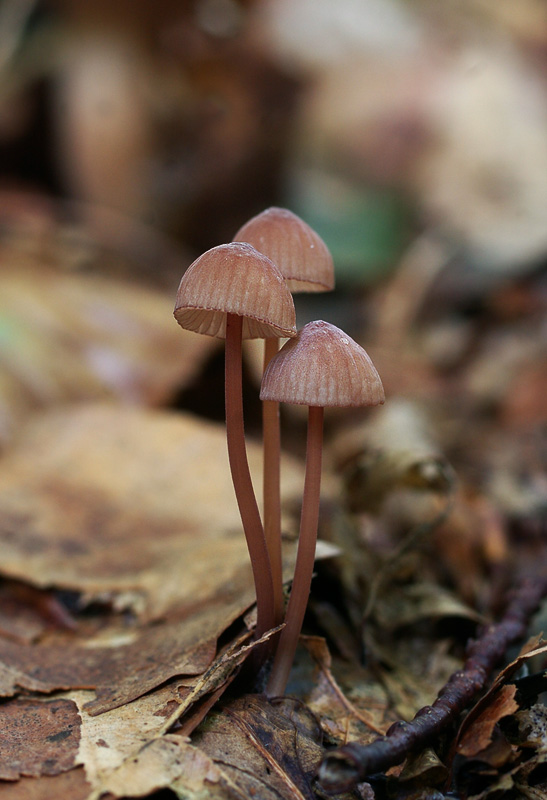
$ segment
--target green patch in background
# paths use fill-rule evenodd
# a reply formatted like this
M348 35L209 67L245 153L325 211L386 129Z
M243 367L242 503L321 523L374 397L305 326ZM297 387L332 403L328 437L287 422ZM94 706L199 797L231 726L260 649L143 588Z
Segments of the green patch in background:
M314 172L307 170L298 175L291 185L288 196L288 205L319 233L330 249L334 258L337 280L348 283L371 284L389 273L399 260L412 235L412 217L409 207L400 194L390 191L354 184L343 178L322 172Z

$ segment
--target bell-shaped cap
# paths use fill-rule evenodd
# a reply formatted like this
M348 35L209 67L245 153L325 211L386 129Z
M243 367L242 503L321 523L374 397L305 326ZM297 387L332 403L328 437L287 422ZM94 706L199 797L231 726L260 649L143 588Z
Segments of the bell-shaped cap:
M248 242L272 260L280 270L292 292L315 292L332 290L334 286L334 269L332 256L326 245L316 232L293 212L283 208L271 207L251 219L240 228L234 237L234 241Z
M269 363L263 376L260 398L264 400L323 407L371 406L382 404L385 398L382 383L378 373L366 351L344 332L335 326L323 321L313 321L304 326L293 339L289 340Z
M191 264L183 276L178 289L174 313L177 322L185 329L225 339L226 331L226 314L230 313L243 317L243 338L291 337L296 334L295 312L292 297L281 273L272 261L249 244L238 242L216 246L207 251Z

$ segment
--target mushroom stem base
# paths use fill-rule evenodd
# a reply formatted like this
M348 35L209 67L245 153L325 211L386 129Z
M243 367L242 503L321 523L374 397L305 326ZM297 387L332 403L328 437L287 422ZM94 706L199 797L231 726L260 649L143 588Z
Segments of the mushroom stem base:
M324 408L309 406L306 464L306 470L297 557L293 582L285 619L285 626L281 633L272 671L266 692L268 696L278 696L284 693L294 658L310 592L315 556L319 515L319 509L322 457L323 421Z

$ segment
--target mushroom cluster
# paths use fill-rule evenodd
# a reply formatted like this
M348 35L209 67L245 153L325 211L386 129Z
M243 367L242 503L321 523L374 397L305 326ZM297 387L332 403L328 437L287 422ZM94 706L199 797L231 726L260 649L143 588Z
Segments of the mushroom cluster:
M236 234L233 242L214 247L198 258L183 275L177 294L174 316L183 328L225 339L225 405L227 444L231 474L251 562L257 602L256 638L284 622L284 626L275 644L273 665L265 693L271 696L284 694L301 629L311 585L319 516L323 412L326 406L372 406L385 402L381 380L366 351L344 332L325 321L311 322L297 332L291 291L327 291L334 287L333 260L324 242L308 225L287 209L270 208L247 222ZM305 481L296 564L289 601L284 612L282 575L279 406L281 402L309 406ZM255 497L246 454L242 397L242 338L264 338L264 375L260 395L263 405L263 447L264 453L263 522ZM289 339L278 352L278 338Z

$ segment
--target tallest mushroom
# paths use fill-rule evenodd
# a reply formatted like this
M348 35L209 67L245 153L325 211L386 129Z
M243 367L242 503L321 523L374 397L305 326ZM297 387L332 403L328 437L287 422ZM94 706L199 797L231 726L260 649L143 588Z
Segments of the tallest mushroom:
M291 295L280 272L272 261L249 244L234 242L209 249L191 265L183 276L177 294L174 315L181 327L197 332L225 339L225 406L228 453L233 483L251 560L257 599L257 620L256 635L260 636L275 625L272 574L263 528L252 484L245 447L242 397L242 338L291 337L296 334L294 306Z

